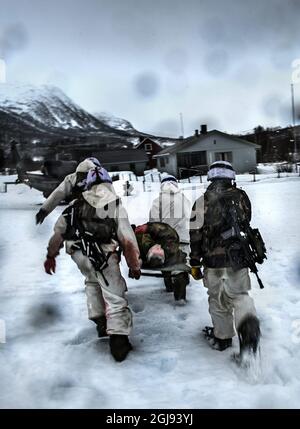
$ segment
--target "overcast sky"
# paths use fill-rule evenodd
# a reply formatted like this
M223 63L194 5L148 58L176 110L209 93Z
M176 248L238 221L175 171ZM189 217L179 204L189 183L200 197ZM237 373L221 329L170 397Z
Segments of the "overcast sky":
M60 87L77 103L92 113L104 111L129 120L138 130L163 135L180 136L180 111L183 115L185 137L205 122L209 127L231 132L240 132L248 130L259 124L266 126L286 125L291 123L290 90L293 69L292 61L300 57L300 0L51 0L0 0L0 56L7 62L7 82L23 82L37 84L49 83ZM300 82L295 87L296 100L300 100Z

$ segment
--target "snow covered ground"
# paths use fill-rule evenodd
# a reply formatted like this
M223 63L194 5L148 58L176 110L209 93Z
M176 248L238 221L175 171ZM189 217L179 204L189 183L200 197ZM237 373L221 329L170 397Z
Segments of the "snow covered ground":
M221 353L210 349L201 334L202 328L210 322L207 306L207 296L202 282L192 281L187 293L188 301L185 306L175 306L172 295L165 292L160 279L144 278L140 281L128 280L128 297L134 316L134 328L130 339L135 349L123 363L116 363L110 355L108 339L97 340L94 325L88 320L82 278L75 265L63 251L57 260L57 273L52 276L44 274L43 265L47 244L54 222L63 207L59 207L37 228L34 217L43 199L40 193L23 185L8 185L8 193L0 194L0 338L0 407L18 408L258 408L300 408L300 236L299 232L300 178L296 176L277 179L275 173L272 178L260 177L258 183L251 182L251 176L238 177L238 181L250 196L253 206L253 226L260 228L268 249L268 260L258 269L266 288L260 291L254 277L252 292L262 324L261 369L255 374L237 367L231 360L231 354L238 349L237 338L232 349ZM151 202L156 197L159 183L150 184L154 192L143 192L143 183L133 183L135 190L133 195L125 198L131 222L137 224L146 221ZM186 184L182 185L188 197L193 200L202 193L206 184ZM8 176L0 176L0 182L11 180ZM121 194L123 181L115 184ZM3 342L4 324L6 328L6 343ZM127 278L127 270L123 264L123 273Z

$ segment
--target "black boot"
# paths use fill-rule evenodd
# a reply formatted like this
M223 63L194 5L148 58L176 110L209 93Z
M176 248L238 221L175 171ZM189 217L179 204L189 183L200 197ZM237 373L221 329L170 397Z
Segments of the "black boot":
M246 351L256 354L259 344L261 334L260 329L260 325L259 321L257 317L252 315L247 315L244 319L240 324L237 330L239 339L240 347L240 355L242 356Z
M216 350L220 351L224 351L227 348L232 346L232 338L224 339L222 339L215 337L214 332L214 328L212 327L206 327L203 330L205 337L208 341L211 347Z
M114 357L116 361L120 362L124 360L129 352L132 348L127 335L122 335L114 334L110 336L110 348L112 356Z
M104 315L97 318L91 319L97 325L96 328L98 335L99 338L107 336L106 330L107 328L107 323L106 318Z

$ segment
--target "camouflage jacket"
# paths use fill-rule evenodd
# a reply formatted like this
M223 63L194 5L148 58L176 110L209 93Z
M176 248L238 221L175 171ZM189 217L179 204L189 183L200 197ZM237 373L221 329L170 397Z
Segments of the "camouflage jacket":
M160 244L165 253L166 260L165 265L170 265L178 263L185 262L186 258L186 254L180 250L180 240L178 235L174 228L165 223L161 222L147 222L147 232L143 233L136 233L136 237L143 262L146 262L148 252L150 248L156 244Z
M232 221L231 216L228 211L228 206L233 200L238 203L239 211L239 216L243 221L250 222L251 218L251 204L246 192L230 184L230 182L222 180L214 180L207 189L205 193L195 202L193 207L190 221L191 265L199 265L201 259L204 266L211 268L229 267L230 265L226 251L226 244L221 235L232 228ZM243 252L238 241L236 243L236 251L239 257L241 268L248 266L243 257Z

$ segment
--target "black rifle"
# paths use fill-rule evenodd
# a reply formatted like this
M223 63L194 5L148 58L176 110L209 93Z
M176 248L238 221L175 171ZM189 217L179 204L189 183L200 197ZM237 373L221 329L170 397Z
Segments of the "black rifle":
M258 275L258 270L255 263L261 264L266 257L266 249L262 238L258 230L259 229L252 229L247 221L239 222L237 211L235 205L236 205L235 201L231 200L228 209L232 219L232 228L221 235L224 241L234 237L234 242L227 247L226 248L229 260L233 269L239 269L238 264L233 255L238 252L238 247L236 241L237 239L243 251L245 260L250 271L254 273L261 289L265 287ZM243 226L241 230L240 224Z

